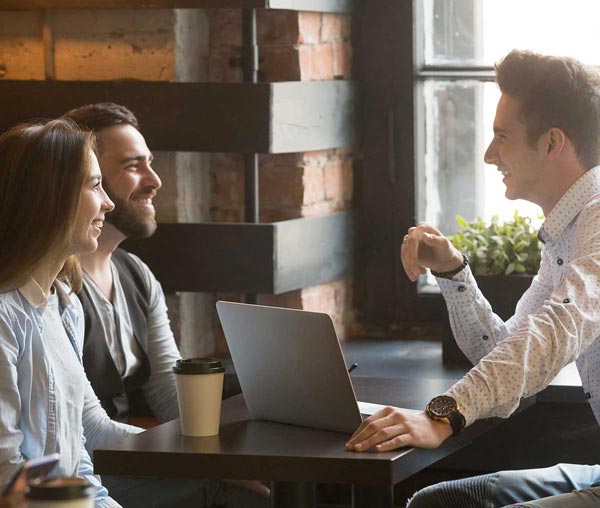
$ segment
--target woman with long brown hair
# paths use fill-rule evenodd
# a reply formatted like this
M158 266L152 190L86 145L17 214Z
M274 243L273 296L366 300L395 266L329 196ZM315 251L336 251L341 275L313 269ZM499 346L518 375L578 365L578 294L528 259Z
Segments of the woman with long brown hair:
M92 463L86 450L83 426L90 430L92 441L102 442L137 430L110 421L99 405L80 364L84 322L80 303L73 293L81 287L81 273L76 256L95 250L105 216L114 206L102 188L100 171L94 151L94 135L80 130L70 121L61 119L43 123L20 125L0 135L0 488L6 484L22 461L55 452L61 456L56 472L62 475L87 477L97 488L96 507L119 506L107 493L93 473Z

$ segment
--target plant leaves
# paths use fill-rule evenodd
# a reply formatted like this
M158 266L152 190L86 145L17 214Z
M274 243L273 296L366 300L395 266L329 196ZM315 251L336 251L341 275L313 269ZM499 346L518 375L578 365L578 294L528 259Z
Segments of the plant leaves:
M486 224L481 217L477 217L473 222L469 223L459 214L456 218L460 230L448 239L469 257L472 271L476 275L509 275L515 273L535 274L539 268L541 256L541 248L536 232L531 223L531 219L515 213L512 219L502 223L497 215L493 216L490 224Z

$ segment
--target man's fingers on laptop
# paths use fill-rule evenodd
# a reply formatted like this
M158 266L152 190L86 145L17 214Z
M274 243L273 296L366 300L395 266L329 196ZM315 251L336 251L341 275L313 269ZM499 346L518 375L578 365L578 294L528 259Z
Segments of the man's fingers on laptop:
M453 433L450 425L432 420L425 413L413 414L404 412L400 409L389 407L370 417L382 414L382 416L371 421L365 420L359 429L346 446L348 450L362 452L374 447L376 451L387 451L407 446L414 446L424 448L434 448L438 446Z
M388 406L370 416L363 421L347 443L345 447L349 450L355 450L358 443L362 443L383 428L394 425L394 421L393 416L398 409Z
M372 434L370 436L354 445L354 451L361 452L367 451L376 446L382 443L388 442L396 438L396 437L405 435L407 430L405 424L389 425L389 421L384 426Z
M357 436L359 436L368 425L391 413L394 409L390 406L387 406L366 418L362 422L354 433L349 440L347 444L347 448L350 449L349 445L353 444L356 440Z
M382 452L389 451L404 447L410 446L411 438L411 434L401 434L390 439L375 446L375 450L378 452Z

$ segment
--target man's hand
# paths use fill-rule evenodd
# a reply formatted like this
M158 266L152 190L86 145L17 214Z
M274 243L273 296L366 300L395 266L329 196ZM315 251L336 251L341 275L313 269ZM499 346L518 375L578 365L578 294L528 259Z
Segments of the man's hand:
M268 486L264 482L260 481L242 480L238 480L226 479L225 482L232 484L245 488L248 490L252 491L262 497L268 498L270 495L270 490Z
M453 431L449 424L432 420L424 412L417 414L406 412L394 407L386 407L379 411L363 421L346 445L346 449L350 451L364 452L372 448L379 452L388 451L409 446L424 448L436 448L446 439L452 435Z
M408 233L405 235L401 249L401 260L406 273L409 279L414 282L421 275L426 273L426 267L438 272L446 272L455 269L461 265L463 261L462 253L452 245L450 241L435 228L425 223L420 223L416 226L409 228Z

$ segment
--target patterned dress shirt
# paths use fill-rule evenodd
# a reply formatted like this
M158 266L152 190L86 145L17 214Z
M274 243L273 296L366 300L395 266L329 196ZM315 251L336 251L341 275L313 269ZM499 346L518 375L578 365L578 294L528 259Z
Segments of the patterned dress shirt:
M505 322L496 316L478 288L469 267L452 279L437 279L449 310L450 322L459 347L475 366L446 393L456 399L468 425L478 419L494 416L507 417L518 407L521 398L535 394L547 386L564 366L575 360L582 380L582 385L596 418L600 423L600 301L600 165L589 170L572 185L548 215L540 231L539 237L543 243L540 269L531 286L520 299L514 316Z

